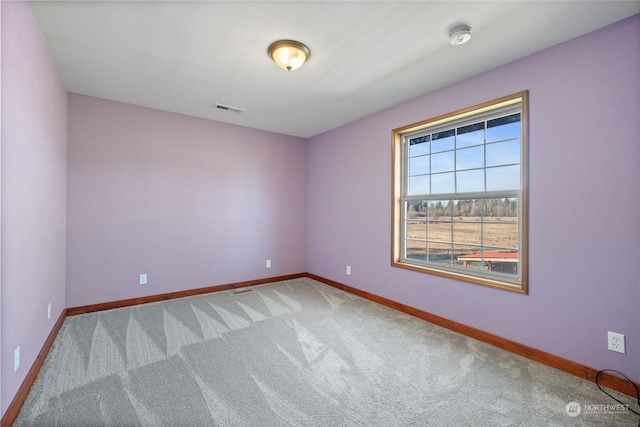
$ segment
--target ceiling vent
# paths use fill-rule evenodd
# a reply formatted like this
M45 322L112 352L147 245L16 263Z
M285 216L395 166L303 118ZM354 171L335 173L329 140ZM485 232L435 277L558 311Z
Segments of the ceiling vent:
M237 107L230 106L222 104L216 103L215 106L215 108L222 110L235 112L237 113L241 113L245 111L244 109Z

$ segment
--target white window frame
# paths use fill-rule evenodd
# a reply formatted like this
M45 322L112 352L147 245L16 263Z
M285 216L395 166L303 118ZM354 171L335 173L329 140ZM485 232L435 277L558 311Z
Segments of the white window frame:
M528 293L528 91L524 91L488 102L392 130L392 187L393 191L392 218L392 266L413 270L523 293ZM520 139L520 188L515 190L491 191L454 192L443 194L408 194L408 147L410 139L426 134L463 126L490 118L516 113L520 113L521 134ZM458 200L474 198L518 198L518 245L517 250L518 261L517 274L509 274L491 271L477 270L412 258L406 256L406 243L412 239L406 237L405 223L409 220L406 216L408 202L426 200ZM488 168L486 165L481 168L485 174ZM433 170L426 175L432 176ZM483 230L482 239L486 235Z

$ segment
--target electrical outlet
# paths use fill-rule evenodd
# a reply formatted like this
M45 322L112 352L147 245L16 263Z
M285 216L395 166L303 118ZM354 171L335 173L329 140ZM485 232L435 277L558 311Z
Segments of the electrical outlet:
M48 319L51 319L51 301L48 305L47 310L47 315Z
M347 275L351 275L351 266L348 266L347 264L346 269L346 273Z
M14 372L17 371L20 365L20 348L19 346L15 349L14 354Z
M271 268L271 260L269 259L267 260L266 261L266 268Z
M608 332L608 348L609 350L625 354L625 335L609 331Z
M140 274L139 279L139 284L142 285L146 285L147 283L147 274Z

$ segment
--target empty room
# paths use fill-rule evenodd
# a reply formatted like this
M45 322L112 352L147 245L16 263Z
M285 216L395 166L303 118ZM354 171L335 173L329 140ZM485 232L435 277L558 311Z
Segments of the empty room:
M640 1L15 1L1 1L0 284L0 398L3 426L522 426L526 425L635 426L640 422L640 60Z

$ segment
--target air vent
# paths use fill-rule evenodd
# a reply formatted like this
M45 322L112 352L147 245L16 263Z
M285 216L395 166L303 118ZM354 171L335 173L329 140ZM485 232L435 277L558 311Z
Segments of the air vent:
M215 106L215 108L222 110L235 112L237 113L241 113L245 111L244 109L227 105L216 103Z
M251 289L244 289L246 290L242 290L236 291L232 293L233 295L245 293L254 291Z

